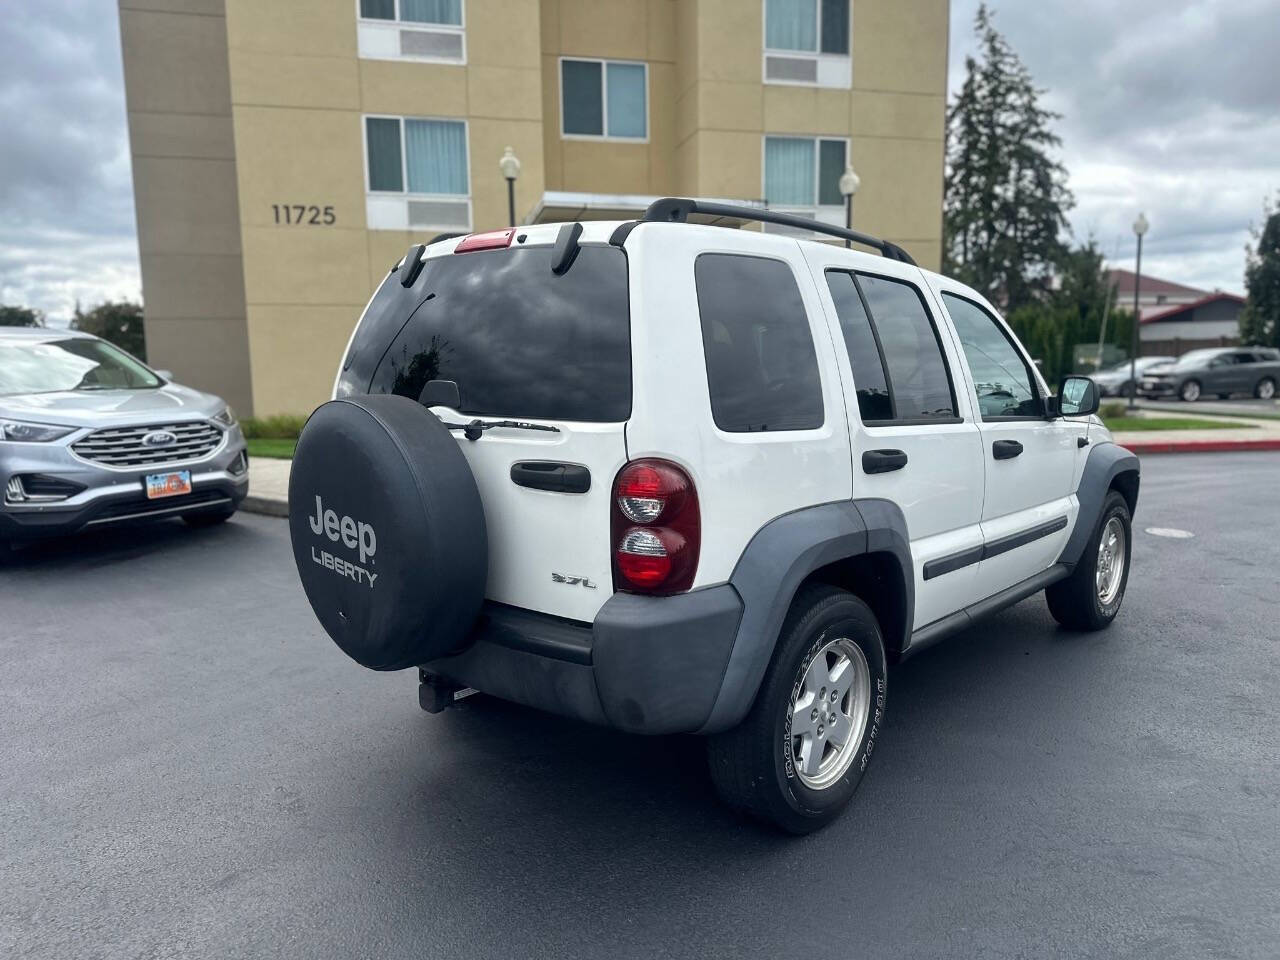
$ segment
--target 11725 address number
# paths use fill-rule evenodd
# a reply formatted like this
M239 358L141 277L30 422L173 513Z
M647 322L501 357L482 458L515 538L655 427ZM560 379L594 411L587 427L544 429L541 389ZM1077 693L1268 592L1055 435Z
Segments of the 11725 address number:
M329 205L324 206L299 204L294 205L286 204L272 204L274 221L277 225L281 224L292 225L333 225L337 222L333 206Z

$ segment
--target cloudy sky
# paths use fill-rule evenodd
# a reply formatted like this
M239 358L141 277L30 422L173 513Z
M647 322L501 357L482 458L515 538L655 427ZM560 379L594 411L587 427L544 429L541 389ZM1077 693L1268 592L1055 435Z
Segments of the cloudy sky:
M1141 208L1152 223L1144 249L1144 268L1169 279L1242 293L1243 248L1249 225L1260 218L1264 199L1280 190L1280 0L992 0L996 21L1063 117L1058 127L1077 205L1070 218L1077 238L1093 235L1108 256L1124 267L1132 265L1133 239L1129 226ZM112 0L23 0L7 3L0 25L0 302L38 306L55 322L67 322L75 303L140 295L116 5ZM951 87L958 86L972 42L972 21L978 0L952 0Z

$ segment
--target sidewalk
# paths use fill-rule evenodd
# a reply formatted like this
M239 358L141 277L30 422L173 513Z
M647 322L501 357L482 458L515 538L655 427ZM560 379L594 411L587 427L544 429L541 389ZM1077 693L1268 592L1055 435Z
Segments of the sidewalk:
M292 460L257 457L249 457L249 493L240 508L248 512L284 517L288 514L287 504L289 476Z

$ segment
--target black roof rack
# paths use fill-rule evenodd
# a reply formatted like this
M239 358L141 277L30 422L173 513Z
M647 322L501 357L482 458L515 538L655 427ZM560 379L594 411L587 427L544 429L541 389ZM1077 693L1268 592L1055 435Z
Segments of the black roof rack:
M915 266L915 260L901 247L893 243L865 234L805 218L761 208L742 205L716 203L685 198L665 198L654 201L646 210L641 220L656 222L686 222L691 214L777 224L836 237L876 249L885 257Z

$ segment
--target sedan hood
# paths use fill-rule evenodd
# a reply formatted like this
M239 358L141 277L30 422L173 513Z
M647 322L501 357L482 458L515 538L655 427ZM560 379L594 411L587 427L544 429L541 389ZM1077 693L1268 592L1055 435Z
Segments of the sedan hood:
M152 423L211 418L226 406L220 398L173 383L152 389L84 390L0 396L0 417L44 423L83 427Z

